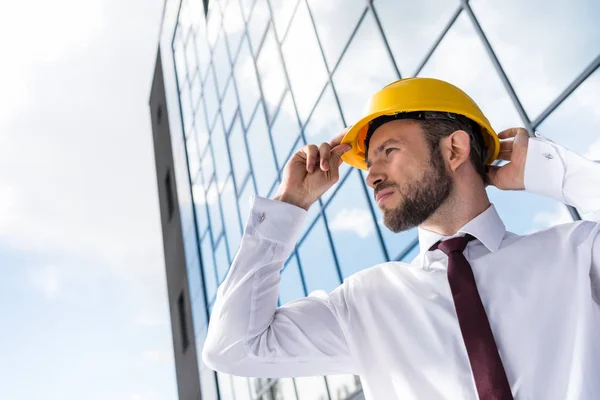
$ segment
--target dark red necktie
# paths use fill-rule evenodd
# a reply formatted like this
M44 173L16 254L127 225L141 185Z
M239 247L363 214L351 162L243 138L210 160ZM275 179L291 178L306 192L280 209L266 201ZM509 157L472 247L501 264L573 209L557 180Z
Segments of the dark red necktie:
M448 278L461 331L468 355L478 394L481 400L506 400L513 399L511 391L501 359L478 291L471 267L463 254L464 249L469 241L475 238L470 235L454 238L439 242L432 246L431 250L440 249L448 256Z

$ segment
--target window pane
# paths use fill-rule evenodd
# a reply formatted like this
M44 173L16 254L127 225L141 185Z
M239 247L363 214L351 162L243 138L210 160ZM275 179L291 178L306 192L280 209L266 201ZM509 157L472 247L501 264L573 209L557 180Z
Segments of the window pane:
M177 80L180 88L182 88L186 83L187 65L186 67L185 55L184 51L185 51L183 43L180 39L180 35L178 34L175 40L174 45L174 54Z
M547 105L555 99L592 61L599 53L600 24L598 22L600 15L600 1L576 0L567 2L562 0L532 0L526 1L512 0L497 2L475 0L470 3L481 25L530 117L534 120Z
M271 148L270 139L268 133L268 128L266 124L264 114L262 110L262 106L259 106L251 125L247 135L253 169L254 177L256 181L259 195L263 197L267 195L277 177L277 171Z
M202 157L202 163L201 165L202 175L204 182L210 182L214 173L214 166L213 162L212 149L208 146L205 153Z
M267 112L270 121L278 106L286 88L286 80L280 56L276 39L272 27L268 32L264 43L257 60L257 66L260 76L264 96L267 107Z
M279 167L285 165L291 151L300 133L300 128L294 108L293 102L289 91L286 95L281 107L275 118L271 131L277 157Z
M200 75L198 72L196 72L192 81L192 85L190 95L190 99L194 112L198 107L198 106L201 102L201 93L202 87Z
M186 142L186 149L188 157L189 168L190 176L191 180L194 181L199 172L200 166L200 158L197 144L196 140L196 136L193 132L189 137Z
M214 47L215 44L218 38L222 20L221 12L220 12L219 8L214 1L209 1L209 11L207 17L207 25L206 32L208 43L210 47ZM213 7L211 3L215 4Z
M207 367L201 362L201 357L198 357L199 364L201 365L200 372L200 377L202 397L204 399L217 399L217 389L216 384L215 373Z
M194 126L198 147L198 151L201 156L204 152L209 141L209 137L206 122L204 108L202 101L196 111Z
M319 37L322 44L329 68L332 70L351 36L362 15L366 8L366 4L365 0L307 0L313 16ZM367 58L361 58L361 60L367 60Z
M254 186L252 183L252 179L249 179L244 189L240 195L238 200L238 204L240 208L240 214L242 222L242 226L245 227L247 223L249 217L250 207L250 202L251 196L255 195Z
M180 96L181 108L183 119L183 128L186 136L189 135L193 119L193 111L190 99L189 87L186 83L182 89Z
M374 5L396 62L399 67L401 73L404 77L413 76L425 56L448 23L459 5L459 0L432 0L410 1L384 0L375 0Z
M227 35L227 38L232 58L234 60L239 49L245 28L245 24L243 18L239 2L234 0L228 2L224 15L223 27Z
M347 397L355 392L360 389L360 380L358 376L350 375L331 375L326 378L328 383L330 394L331 392L331 400L346 400Z
M316 218L320 216L321 209L321 205L319 201L317 201L309 208L302 232L300 236L302 238L306 232L311 226L313 222Z
M512 126L522 126L523 124L489 58L467 15L463 12L452 27L421 72L420 76L436 78L451 82L463 90L476 101L497 132Z
M395 233L390 230L384 225L382 212L375 200L374 195L374 190L368 187L368 193L370 202L376 216L378 227L382 234L387 251L391 261L397 260L400 255L407 250L418 236L417 229L415 228L403 232ZM362 178L366 183L366 177L367 175L365 171L361 171Z
M301 120L305 121L313 107L328 78L326 68L320 50L307 7L304 2L300 2L288 34L282 46L282 51L295 100Z
M218 372L217 373L218 380L219 384L220 400L233 400L234 398L231 377L232 376Z
M221 191L227 177L230 173L230 155L227 147L226 138L222 126L221 121L218 120L211 134L211 141L213 148L216 168L217 176L217 180L219 191Z
M205 284L207 293L207 297L210 301L216 294L217 286L217 280L216 276L214 260L214 256L209 235L207 235L201 243L201 247L203 264L203 268Z
M246 19L247 20L248 20L253 6L256 0L240 0L241 5L243 13Z
M222 114L226 131L227 133L230 127L238 105L237 102L234 84L233 83L233 79L230 79L221 106Z
M234 391L236 400L251 400L249 385L248 379L244 377L232 376Z
M280 290L279 296L281 305L283 305L294 300L305 297L303 286L296 257L293 254L287 265L281 273Z
M217 269L218 279L219 285L223 281L229 269L230 265L228 259L226 245L226 241L224 237L222 237L215 251L215 261Z
M324 142L328 142L344 128L342 119L331 87L328 84L305 127L305 135L309 143L319 144Z
M360 270L367 268L385 261L379 240L376 233L376 228L364 192L361 181L361 176L358 170L353 169L348 178L326 208L326 213L334 244L344 278Z
M321 217L299 247L298 252L308 294L316 290L323 290L330 292L341 284L338 275L332 250L329 241L323 220Z
M274 393L273 400L295 400L296 398L293 380L290 378L283 378L278 380L274 385L272 391Z
M298 3L298 0L270 0L271 6L273 13L273 17L277 33L279 40L283 40L285 32L287 30L295 9Z
M376 25L373 15L368 13L359 28L338 68L333 77L334 85L337 91L345 119L348 124L354 124L362 115L362 111L369 97L374 93L398 78L390 59L379 30ZM356 60L377 60L377 68L373 68L372 63L358 62Z
M213 54L213 63L216 67L215 69L218 87L218 92L220 97L224 93L225 87L231 73L231 67L226 47L226 40L223 33L221 34L216 44Z
M221 211L219 205L219 201L217 189L215 182L213 181L211 184L207 193L207 201L209 209L210 222L211 226L211 232L214 242L221 233L222 229Z
M221 196L228 244L230 252L232 255L236 254L240 243L242 234L240 224L235 193L233 186L233 180L229 178Z
M233 125L229 138L230 153L234 155L231 159L233 166L233 171L238 191L240 190L245 178L249 172L249 166L246 146L244 142L243 131L241 125L240 119L236 118Z
M240 103L241 112L246 126L248 126L248 123L253 112L260 97L260 93L253 60L250 52L248 43L245 38L242 42L242 46L240 52L235 68L235 77Z
M200 179L196 179L192 186L193 195L194 199L194 207L198 224L199 233L199 237L202 237L203 233L208 229L209 222L206 204L206 197L205 190L204 186L200 183Z
M418 256L420 251L420 247L419 244L417 244L403 257L401 261L403 262L410 263Z
M207 119L208 126L212 128L217 114L219 103L219 99L217 95L214 76L212 68L209 68L209 73L205 82L204 87L204 100Z
M252 393L254 396L258 394L264 387L269 386L270 379L264 378L250 378L250 384Z
M195 299L201 291L202 288L200 272L200 267L198 259L197 242L195 236L195 232L193 228L186 235L186 239L183 241L187 241L195 247L194 252L188 251L186 255L186 268L190 298Z
M327 389L325 385L325 381L323 377L302 377L298 378L295 378L298 395L298 400L324 400L328 398Z
M195 74L197 67L197 63L195 53L195 49L193 39L191 39L194 35L190 35L188 41L185 46L185 55L187 67L187 74L190 79Z
M257 0L249 20L248 31L250 42L255 55L257 54L259 49L260 44L268 24L270 16L267 0Z
M208 45L206 37L206 27L204 22L199 24L198 29L194 37L194 44L196 49L196 53L200 74L203 79L206 75L210 61L210 54Z

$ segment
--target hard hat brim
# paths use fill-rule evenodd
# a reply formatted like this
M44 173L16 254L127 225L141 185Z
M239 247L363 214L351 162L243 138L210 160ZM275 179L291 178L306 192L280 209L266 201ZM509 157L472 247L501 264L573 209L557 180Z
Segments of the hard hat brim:
M389 109L379 111L366 116L350 127L340 143L345 144L349 144L353 147L342 155L342 160L351 166L363 170L367 171L366 156L364 146L365 141L370 122L378 117L386 115L393 115L399 112L428 111L437 111L456 112L449 110L407 110ZM500 142L498 137L494 130L487 124L470 115L465 115L466 117L471 119L475 122L482 128L483 140L488 149L488 157L485 163L490 166L496 159L498 155L500 147ZM458 114L464 115L463 113L458 112Z

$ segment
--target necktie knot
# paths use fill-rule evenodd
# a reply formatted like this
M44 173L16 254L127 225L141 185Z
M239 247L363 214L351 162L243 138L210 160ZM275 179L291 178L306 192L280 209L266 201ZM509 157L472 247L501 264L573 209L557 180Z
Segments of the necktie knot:
M439 249L443 251L447 255L453 252L458 252L462 253L466 247L467 243L475 238L471 235L467 234L466 236L458 237L450 239L443 241L439 241L432 246L430 250L434 250Z

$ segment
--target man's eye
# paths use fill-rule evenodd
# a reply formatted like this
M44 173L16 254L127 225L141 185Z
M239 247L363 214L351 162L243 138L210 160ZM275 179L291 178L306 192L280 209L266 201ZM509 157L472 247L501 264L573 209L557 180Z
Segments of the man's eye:
M397 150L394 148L387 148L385 152L386 156L390 154L393 150Z

